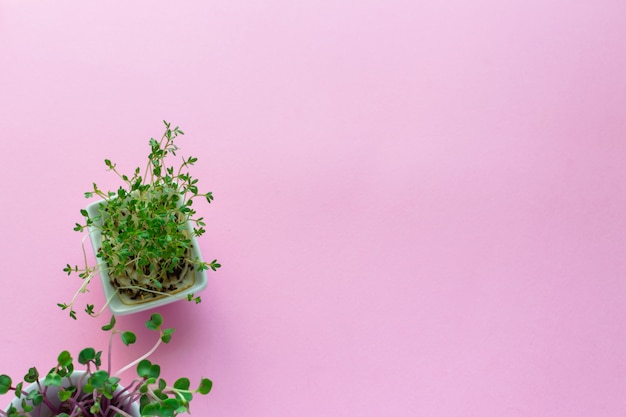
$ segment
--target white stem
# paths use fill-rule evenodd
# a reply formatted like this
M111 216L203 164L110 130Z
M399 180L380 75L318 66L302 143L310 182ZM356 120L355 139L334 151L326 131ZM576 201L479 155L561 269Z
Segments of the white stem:
M133 367L143 360L147 358L153 353L154 353L162 341L161 337L160 336L156 343L148 352L127 365L122 368L116 372L113 376L117 376L129 369Z

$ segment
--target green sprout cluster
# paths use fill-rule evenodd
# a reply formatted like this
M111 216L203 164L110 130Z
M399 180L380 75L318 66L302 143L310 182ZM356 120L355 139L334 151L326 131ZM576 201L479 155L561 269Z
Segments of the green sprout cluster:
M85 193L85 198L100 197L103 201L95 217L82 208L81 213L85 219L85 223L76 223L74 230L79 232L96 229L101 232L102 246L96 256L105 261L110 282L117 294L122 294L132 300L143 301L169 295L179 290L183 277L195 270L215 270L221 266L216 259L211 262L205 262L191 256L192 236L198 237L204 234L206 225L203 217L197 217L193 204L199 198L210 204L214 197L211 192L199 192L198 180L190 175L189 170L198 160L194 157L181 158L176 166L167 163L177 156L178 147L175 140L185 132L165 121L165 131L159 141L151 138L149 142L150 150L147 163L143 171L138 166L130 176L119 172L115 163L105 158L105 165L121 179L122 183L116 191L104 192L94 182L93 189ZM63 309L68 309L71 317L76 318L74 304L78 294L87 291L87 286L93 277L99 274L99 266L90 264L84 255L84 266L66 264L64 271L69 275L76 274L84 281L70 302L57 304ZM87 305L85 311L90 315L97 315L93 305ZM192 294L187 299L199 303L201 298Z
M193 239L205 233L203 217L197 217L192 203L199 198L210 203L213 199L212 192L200 193L195 179L187 171L198 160L194 157L184 158L176 168L166 163L178 150L174 140L184 133L164 120L166 129L160 141L151 138L147 165L142 175L139 167L129 176L119 173L114 163L107 159L105 165L121 178L124 184L114 192L104 192L94 182L93 189L84 195L88 198L96 196L102 198L97 215L81 209L85 222L74 227L77 232L98 230L102 237L102 246L96 256L103 261L116 293L143 300L172 294L188 271L210 269L214 271L221 266L215 259L208 264L192 256ZM69 351L63 350L57 357L56 365L43 375L36 367L31 367L21 380L16 382L7 374L0 374L0 394L13 393L14 399L5 410L0 410L0 417L38 417L44 415L58 417L134 417L137 406L141 416L173 417L190 411L190 404L195 394L206 395L212 390L212 380L203 377L194 388L186 376L170 383L161 376L161 367L148 359L162 344L170 342L175 329L163 327L163 317L155 312L145 323L146 328L157 333L156 342L147 352L113 372L111 363L113 342L118 335L124 345L128 346L138 341L135 332L117 330L115 315L100 329L110 333L105 367L102 350L86 347L74 358ZM83 245L84 267L66 265L65 272L78 274L83 283L70 302L57 304L64 310L69 309L70 318L77 319L74 305L77 295L86 291L91 279L101 272L98 266L90 265ZM135 376L127 386L120 385L120 374L130 370L135 370ZM85 310L91 316L101 314L95 312L94 305L88 304ZM191 293L187 298L198 303L200 298Z
M12 403L6 411L0 411L0 416L11 417L31 417L38 408L47 407L54 417L132 417L128 410L129 405L138 401L141 416L174 417L181 413L189 413L193 394L207 395L212 389L212 380L201 378L199 384L192 390L189 378L179 378L171 384L161 377L160 365L151 362L148 358L163 343L169 343L175 329L162 327L163 320L160 314L154 313L145 324L147 328L158 333L158 337L152 348L143 355L117 370L114 374L111 369L111 350L114 336L118 333L123 344L127 346L135 343L137 339L135 333L128 331L123 332L115 329L115 316L101 330L112 332L109 339L108 364L105 370L102 365L102 352L90 347L85 348L79 352L76 361L68 351L62 351L57 358L57 363L42 379L36 367L31 367L21 381L14 385L12 380L8 375L0 374L0 395L13 391L16 398L20 400L17 408ZM120 379L118 375L132 368L135 369L136 376L128 386L123 388L119 385ZM49 398L48 391L51 387L58 387L59 405L55 405ZM24 383L36 383L36 389L25 391ZM75 367L76 362L83 367L84 372L76 372Z

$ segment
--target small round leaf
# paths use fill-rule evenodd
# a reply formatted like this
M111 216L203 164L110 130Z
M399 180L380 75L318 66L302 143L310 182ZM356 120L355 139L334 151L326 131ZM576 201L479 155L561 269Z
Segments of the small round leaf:
M159 328L163 321L162 316L157 313L153 313L149 321L146 322L146 327L151 330L155 330Z
M64 367L66 367L72 364L72 358L69 352L67 351L62 351L57 358L59 366Z
M137 373L139 377L145 378L149 376L150 370L150 369L152 365L150 361L146 359L145 359L141 361L140 361L137 366Z
M96 354L95 349L91 348L84 348L79 354L78 358L78 362L81 364L86 364L90 361L94 360L96 356Z
M36 368L32 367L30 368L29 368L28 372L24 377L24 381L29 383L33 383L34 382L39 378L39 374Z
M177 380L176 380L174 384L174 388L180 390L188 390L190 386L190 380L187 378L181 378Z
M128 332L123 332L121 335L122 342L127 346L136 342L136 336L133 332L127 331Z
M199 386L197 390L198 393L205 395L209 393L211 391L212 387L212 381L206 378L202 378Z
M7 375L3 374L1 375L0 376L0 394L4 394L8 392L12 385L12 381L10 377Z
M49 373L45 377L44 381L44 385L47 386L60 386L62 381L62 379L60 375L53 371Z

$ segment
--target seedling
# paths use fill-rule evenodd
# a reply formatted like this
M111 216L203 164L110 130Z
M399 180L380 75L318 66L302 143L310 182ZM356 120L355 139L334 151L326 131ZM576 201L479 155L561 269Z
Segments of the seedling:
M0 410L0 417L29 417L43 415L63 417L133 417L130 411L130 404L138 402L141 416L172 417L189 412L193 394L208 394L212 387L212 381L202 377L196 389L190 389L190 379L183 377L170 384L161 377L161 369L159 365L151 362L148 357L153 354L162 343L169 343L175 329L162 327L163 320L160 314L154 313L146 323L146 327L157 332L159 336L152 348L143 355L122 367L114 373L111 369L111 353L114 336L119 334L122 342L127 346L136 342L136 334L128 331L124 332L115 329L115 315L102 329L110 332L108 355L108 363L105 370L102 365L102 352L91 347L83 348L75 359L68 351L62 351L57 358L57 363L43 378L35 367L31 367L21 381L15 385L12 378L4 374L0 375L0 395L12 391L18 401L13 401L6 411ZM137 376L125 388L121 388L119 375L134 367ZM53 398L52 388L57 386L58 391L57 398ZM84 371L75 370L75 365L83 365ZM31 390L25 389L25 384L31 384Z
M150 150L147 163L143 171L137 166L132 175L120 174L115 163L105 158L105 166L121 179L122 183L116 191L102 191L95 182L92 189L84 194L86 198L99 197L103 200L95 213L82 208L81 215L85 218L85 223L76 223L74 230L80 232L101 233L101 247L96 255L102 261L100 266L89 264L83 243L84 266L66 264L64 271L69 275L76 274L84 281L70 302L57 304L64 310L69 310L70 317L76 319L75 304L78 294L86 292L91 280L105 269L115 293L126 304L141 303L174 294L190 287L194 278L194 271L216 270L221 266L216 259L208 263L192 255L192 237L201 237L205 232L205 222L203 217L197 217L193 204L198 198L210 203L214 200L211 192L201 193L198 188L198 180L190 175L189 170L198 160L194 157L178 159L176 139L185 134L177 127L173 127L165 121L165 131L160 140L149 139ZM105 306L97 313L93 305L88 304L84 311L93 316L100 314ZM189 294L186 299L198 303L202 300L197 295ZM169 162L175 158L179 161L175 166Z

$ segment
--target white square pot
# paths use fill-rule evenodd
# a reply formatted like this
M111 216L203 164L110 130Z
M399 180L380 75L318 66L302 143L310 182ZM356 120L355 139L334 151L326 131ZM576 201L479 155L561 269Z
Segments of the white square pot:
M124 315L131 314L162 306L180 300L187 299L188 294L197 294L201 291L206 288L208 283L206 270L199 271L196 267L193 271L194 275L193 283L187 288L178 292L163 297L132 304L128 304L122 301L111 284L109 276L107 272L107 266L105 261L96 255L100 249L102 239L100 229L91 225L89 228L89 234L92 246L99 270L105 296L107 300L111 299L108 305L111 312L115 315ZM95 218L99 216L99 206L107 201L100 200L87 205L86 210L91 218ZM192 256L202 262L203 260L196 236L191 235L191 252ZM190 231L192 226L188 224Z

